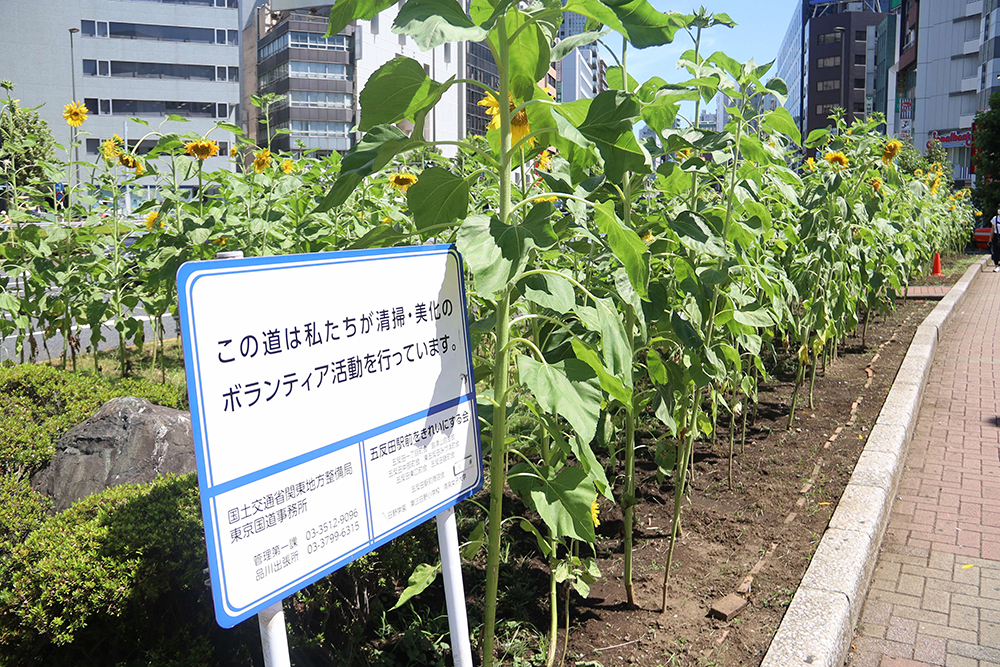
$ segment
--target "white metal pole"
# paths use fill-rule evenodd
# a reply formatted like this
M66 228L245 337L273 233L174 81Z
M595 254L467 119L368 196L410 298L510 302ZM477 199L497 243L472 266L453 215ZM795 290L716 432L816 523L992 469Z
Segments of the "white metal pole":
M260 630L264 663L265 667L290 667L290 658L282 601L279 600L257 614Z
M450 507L436 516L440 552L442 560L442 575L444 580L453 658L455 667L473 667L465 595L461 567L461 560L454 509Z
M288 647L287 633L282 604L280 600L261 611L257 614L259 626L265 667L290 667L290 655ZM236 259L245 257L242 251L224 251L216 253L216 259ZM457 532L456 534L456 550L457 548Z

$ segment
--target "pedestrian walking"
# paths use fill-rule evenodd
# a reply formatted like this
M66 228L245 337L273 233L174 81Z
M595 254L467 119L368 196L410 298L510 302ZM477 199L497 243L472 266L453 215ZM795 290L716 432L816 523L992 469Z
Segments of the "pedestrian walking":
M995 265L994 272L1000 272L1000 208L998 206L997 215L992 218L991 223L991 229L990 246L992 259Z

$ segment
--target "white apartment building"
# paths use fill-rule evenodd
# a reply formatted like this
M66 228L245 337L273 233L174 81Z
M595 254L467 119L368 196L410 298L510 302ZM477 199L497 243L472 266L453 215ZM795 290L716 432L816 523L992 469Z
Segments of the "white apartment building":
M24 107L43 105L39 112L60 144L69 145L70 131L62 116L64 106L72 100L85 101L90 117L80 129L79 160L97 160L100 141L118 133L134 143L147 128L127 120L131 116L143 119L155 130L168 114L183 116L190 122L166 122L162 131L203 134L213 128L217 120L233 120L239 97L239 0L1 0L0 5L0 78L9 79L17 85L13 94ZM225 156L233 136L216 130L210 137L222 144L221 156L207 160L206 169L228 168L231 162Z

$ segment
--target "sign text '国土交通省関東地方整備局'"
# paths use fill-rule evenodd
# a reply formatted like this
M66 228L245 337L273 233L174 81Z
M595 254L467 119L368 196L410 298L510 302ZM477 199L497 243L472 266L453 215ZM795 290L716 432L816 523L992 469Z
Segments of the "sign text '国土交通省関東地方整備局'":
M187 263L178 272L178 288L202 501L217 618L227 628L473 494L482 485L482 469L460 255L452 246L418 247Z

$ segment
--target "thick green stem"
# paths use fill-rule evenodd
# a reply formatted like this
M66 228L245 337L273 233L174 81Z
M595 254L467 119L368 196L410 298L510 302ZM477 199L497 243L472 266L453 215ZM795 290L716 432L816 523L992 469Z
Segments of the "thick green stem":
M510 353L508 344L509 334L511 291L509 285L503 291L497 303L495 333L497 351L493 371L493 397L496 402L492 427L490 471L490 495L486 584L484 606L483 667L492 667L495 660L494 656L496 613L500 560L500 546L503 492L506 476L506 412ZM505 22L501 20L497 25L499 49L498 67L500 84L498 109L500 120L499 219L507 225L511 210L511 114L507 101L510 97L509 84L509 45Z
M688 465L695 435L694 412L696 408L698 393L695 388L689 387L688 391L691 419L686 436L682 441L683 445L681 451L678 452L678 461L677 476L675 483L673 520L666 564L664 572L661 613L666 613L669 587L669 575L672 564L674 551L679 532L683 496L687 480Z
M624 539L624 568L623 577L628 605L635 605L632 576L633 554L633 535L635 500L635 419L634 408L626 408L625 423L625 487L622 495ZM633 333L635 325L635 315L632 305L626 305L626 330L629 343L634 355L634 340Z

